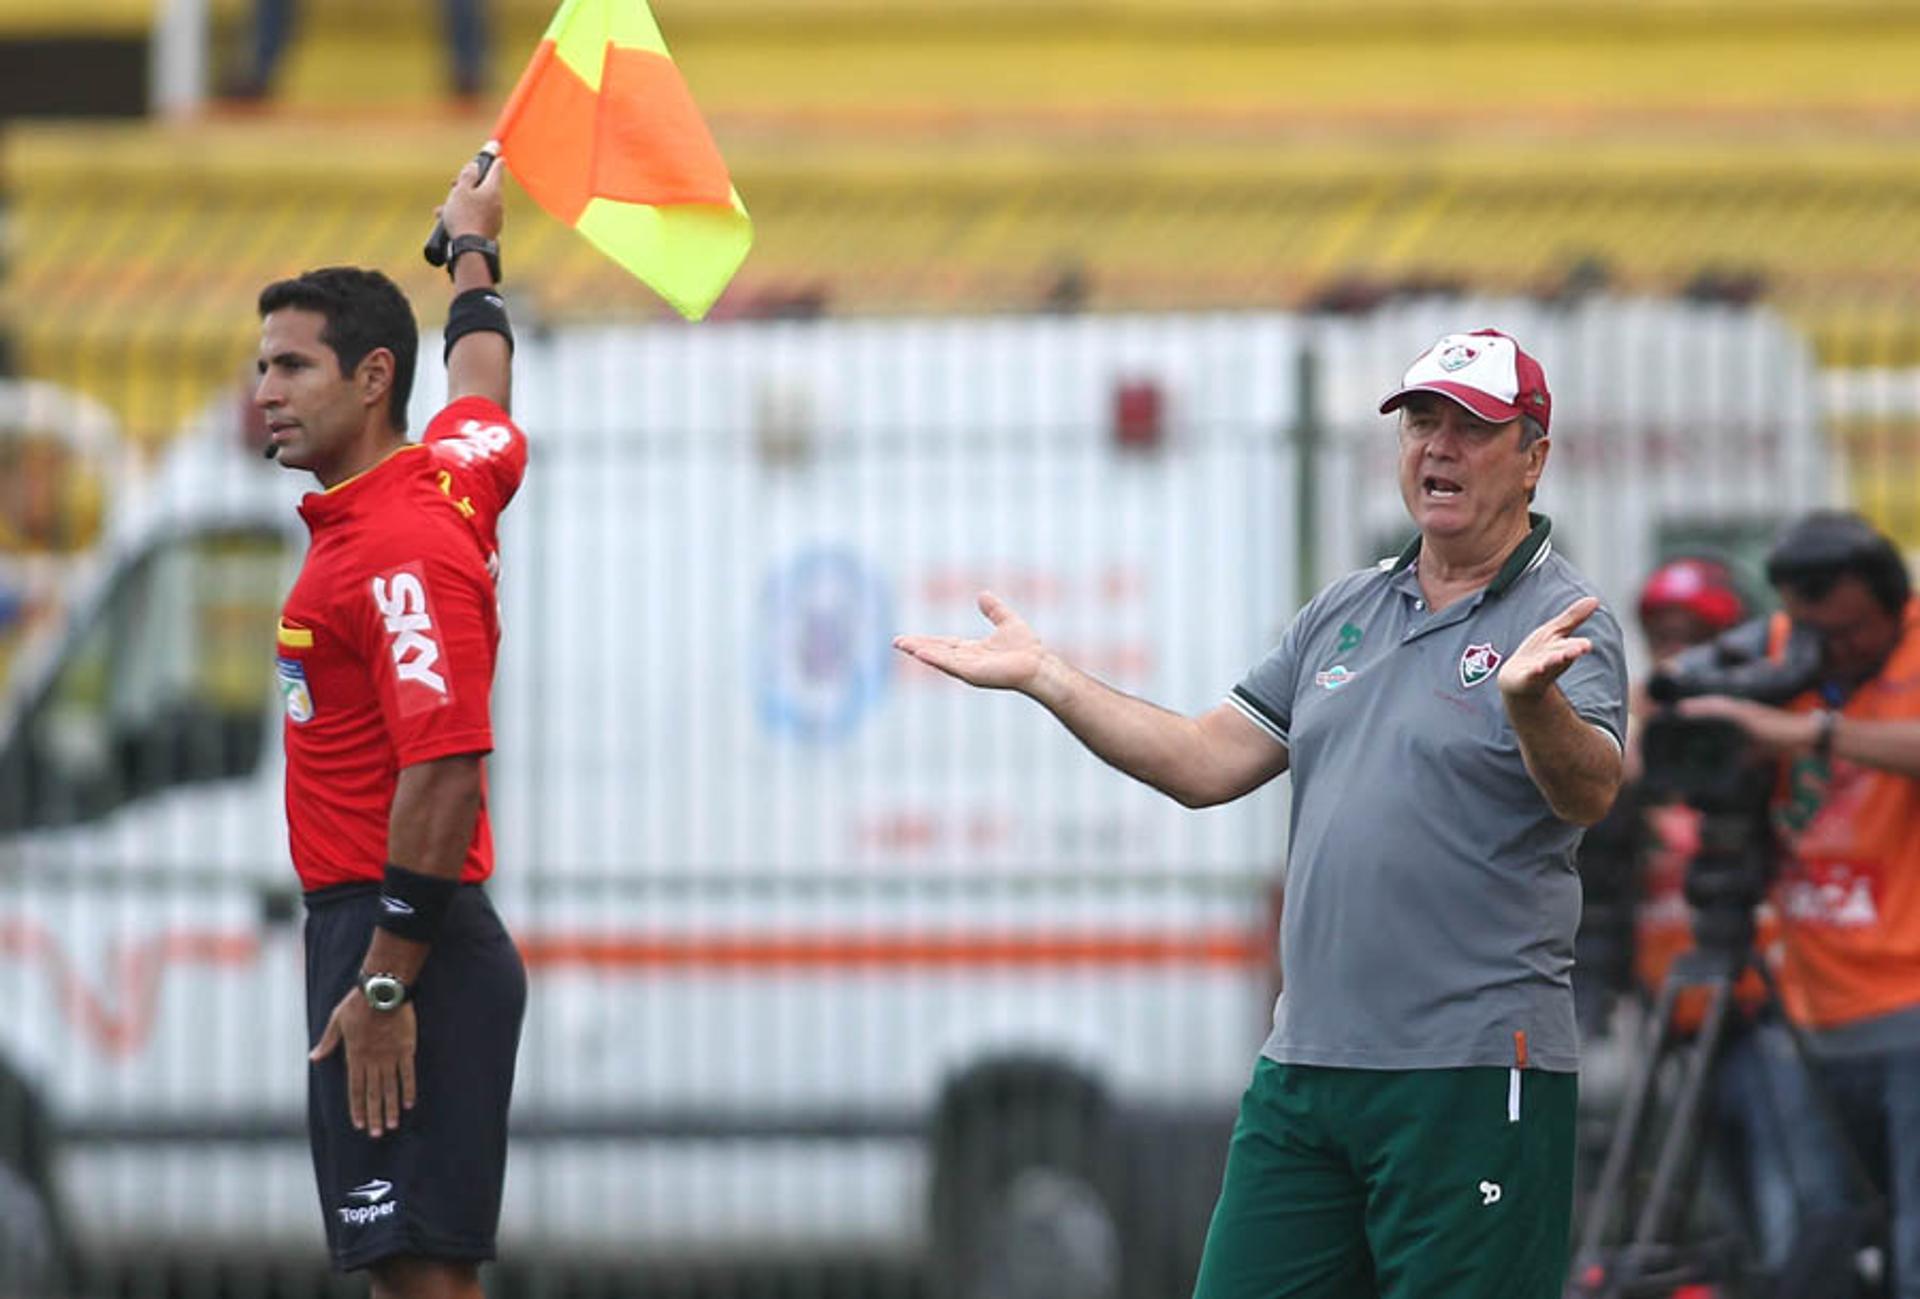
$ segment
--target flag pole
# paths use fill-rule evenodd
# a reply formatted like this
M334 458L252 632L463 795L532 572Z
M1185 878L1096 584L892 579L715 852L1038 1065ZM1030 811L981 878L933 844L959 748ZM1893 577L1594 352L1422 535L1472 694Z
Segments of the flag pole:
M450 238L443 222L437 217L433 229L423 248L423 256L429 264L438 267L446 264L449 250ZM478 169L478 179L484 179L492 165L496 160L501 146L497 140L488 140L472 160Z

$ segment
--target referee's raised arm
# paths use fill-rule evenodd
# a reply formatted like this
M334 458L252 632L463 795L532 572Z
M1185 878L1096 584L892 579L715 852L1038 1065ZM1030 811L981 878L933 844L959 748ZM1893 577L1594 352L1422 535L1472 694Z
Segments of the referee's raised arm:
M483 177L476 162L469 162L460 172L438 214L449 235L448 269L453 281L453 296L445 331L449 402L468 395L488 398L506 410L511 410L511 360L514 342L498 287L500 276L499 238L504 219L501 191L503 167L496 162Z

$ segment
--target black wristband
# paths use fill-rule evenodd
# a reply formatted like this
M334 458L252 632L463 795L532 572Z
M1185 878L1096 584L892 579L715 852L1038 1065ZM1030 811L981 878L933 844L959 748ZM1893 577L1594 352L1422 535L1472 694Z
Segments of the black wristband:
M503 300L496 288L474 288L461 293L452 300L444 330L443 361L450 357L454 344L462 337L473 332L495 332L505 337L511 356L515 342Z
M460 885L458 880L415 872L389 862L385 864L380 898L381 910L376 926L404 939L431 944Z

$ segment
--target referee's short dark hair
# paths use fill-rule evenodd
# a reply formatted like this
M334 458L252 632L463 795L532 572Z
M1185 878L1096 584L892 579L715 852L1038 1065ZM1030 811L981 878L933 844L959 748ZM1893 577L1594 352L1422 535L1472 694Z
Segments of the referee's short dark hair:
M1796 523L1777 541L1767 557L1766 572L1769 585L1812 602L1824 599L1839 579L1850 575L1860 579L1883 609L1897 617L1906 606L1912 585L1904 560L1893 543L1859 515L1843 510L1815 511Z
M397 285L380 271L338 266L316 269L266 285L258 299L260 317L287 308L311 311L325 317L321 339L335 354L343 374L351 374L360 362L376 348L387 348L395 359L394 379L389 395L389 414L396 431L405 432L418 351L418 328L408 301Z

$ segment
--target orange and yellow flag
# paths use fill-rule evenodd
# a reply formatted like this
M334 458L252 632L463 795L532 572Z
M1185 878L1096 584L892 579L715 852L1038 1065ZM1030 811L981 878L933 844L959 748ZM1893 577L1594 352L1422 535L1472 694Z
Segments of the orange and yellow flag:
M689 320L703 317L745 258L752 241L752 225L726 167L644 0L564 0L495 124L494 137L514 176L538 203L644 282Z

